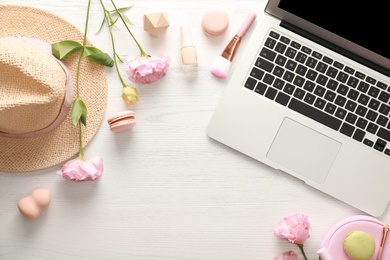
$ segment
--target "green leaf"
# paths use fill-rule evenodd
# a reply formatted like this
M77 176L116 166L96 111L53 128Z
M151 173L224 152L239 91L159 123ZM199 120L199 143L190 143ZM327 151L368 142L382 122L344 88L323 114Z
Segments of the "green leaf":
M79 43L75 41L70 40L66 40L64 41L58 42L51 45L53 55L57 58L61 60L76 52L81 49L82 49L82 44Z
M120 12L121 17L122 17L125 22L131 25L134 25L130 20L124 13Z
M80 121L85 127L86 125L87 108L84 102L80 99L78 98L73 102L72 106L71 115L72 122L76 127Z
M106 53L103 52L99 49L95 47L91 46L87 46L85 49L85 57L90 60L99 64L110 67L113 67L114 63L114 61L111 56Z

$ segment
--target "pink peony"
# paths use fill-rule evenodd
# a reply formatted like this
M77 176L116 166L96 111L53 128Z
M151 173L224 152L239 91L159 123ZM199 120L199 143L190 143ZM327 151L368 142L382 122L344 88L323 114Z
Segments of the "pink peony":
M275 257L274 260L298 260L298 256L295 252L291 251L287 251L282 254Z
M128 65L127 74L130 80L136 83L147 84L152 83L160 79L165 75L169 68L170 64L170 56L165 57L162 53L160 56L143 56L136 58L129 58L126 62L127 67Z
M104 167L103 166L103 159L101 156L97 156L90 160L86 160L84 157L80 157L69 161L64 164L61 170L57 171L60 176L66 179L79 182L96 180L98 178L102 175Z
M283 239L295 244L303 244L306 239L310 237L309 231L311 227L308 221L308 216L301 214L295 214L282 219L279 224L275 228L273 233Z

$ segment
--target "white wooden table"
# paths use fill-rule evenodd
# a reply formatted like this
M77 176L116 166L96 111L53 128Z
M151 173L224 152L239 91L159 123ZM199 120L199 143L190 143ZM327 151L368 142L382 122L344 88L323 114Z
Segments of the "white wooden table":
M109 84L108 107L100 129L85 151L87 157L103 155L105 170L101 179L95 182L77 183L62 179L56 173L60 166L32 173L0 173L0 260L29 259L139 259L146 260L159 259L241 259L268 260L287 250L294 250L299 253L298 247L273 236L273 229L280 219L290 214L301 213L308 215L312 227L311 236L304 245L309 259L318 259L316 252L324 236L333 224L346 217L363 213L304 184L291 176L272 169L208 138L205 131L209 120L228 81L212 77L208 68L235 33L250 11L262 12L266 0L172 0L166 1L148 0L116 1L118 6L135 5L126 13L134 24L131 29L145 50L152 55L163 53L172 57L171 68L163 79L151 85L138 86L140 100L130 108L136 112L137 126L130 131L116 134L109 131L106 121L107 117L127 108L121 98L121 85L114 70L107 69ZM87 1L73 0L62 1L58 0L0 0L0 4L22 4L50 11L66 19L83 31ZM29 221L20 214L16 205L18 200L37 188L46 188L52 190L52 203L40 218L35 221ZM198 54L199 67L195 77L190 78L181 70L180 49L180 25L190 25ZM214 39L204 36L199 23L204 12L213 9L227 10L230 20L229 30L222 36ZM142 15L152 12L167 12L170 20L170 26L162 37L156 38L143 31ZM111 49L107 31L96 34L103 16L98 1L93 1L89 37L96 46L110 53ZM118 52L125 54L139 52L123 28L116 32ZM379 219L384 222L390 222L390 209ZM252 27L241 44L243 49L253 29ZM236 60L241 58L239 49ZM233 62L232 71L237 62Z

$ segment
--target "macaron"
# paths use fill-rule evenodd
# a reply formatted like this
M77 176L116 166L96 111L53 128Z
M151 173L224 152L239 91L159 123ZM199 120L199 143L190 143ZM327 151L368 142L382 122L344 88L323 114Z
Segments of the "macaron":
M349 256L350 259L355 260L367 260L371 258L375 251L375 241L373 237L369 234L363 231L351 231L345 236L343 244L344 249L345 253Z
M114 132L121 132L129 129L135 126L136 123L134 111L128 110L116 114L110 117L109 117L107 121L110 127L110 130Z
M225 11L221 10L212 10L205 12L202 18L201 25L204 32L207 36L212 37L216 37L220 36L224 33L225 33L229 25L229 19L228 15Z

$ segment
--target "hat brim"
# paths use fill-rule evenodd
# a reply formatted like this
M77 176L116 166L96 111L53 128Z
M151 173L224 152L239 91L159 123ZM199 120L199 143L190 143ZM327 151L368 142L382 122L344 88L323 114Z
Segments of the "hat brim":
M7 172L23 172L34 171L47 168L64 162L75 156L79 150L79 130L73 125L69 114L65 120L55 129L49 133L29 138L17 139L0 137L0 171ZM0 5L0 38L12 36L18 36L34 38L38 38L51 44L57 42L64 40L71 40L82 42L83 38L83 33L73 25L64 19L46 11L26 6ZM87 107L87 126L83 128L83 146L87 145L96 133L100 126L106 109L108 92L106 72L105 67L82 58L81 68L79 78L79 93L80 97L85 103ZM63 61L70 71L74 82L76 82L76 76L78 56L79 55L75 54L70 56Z

